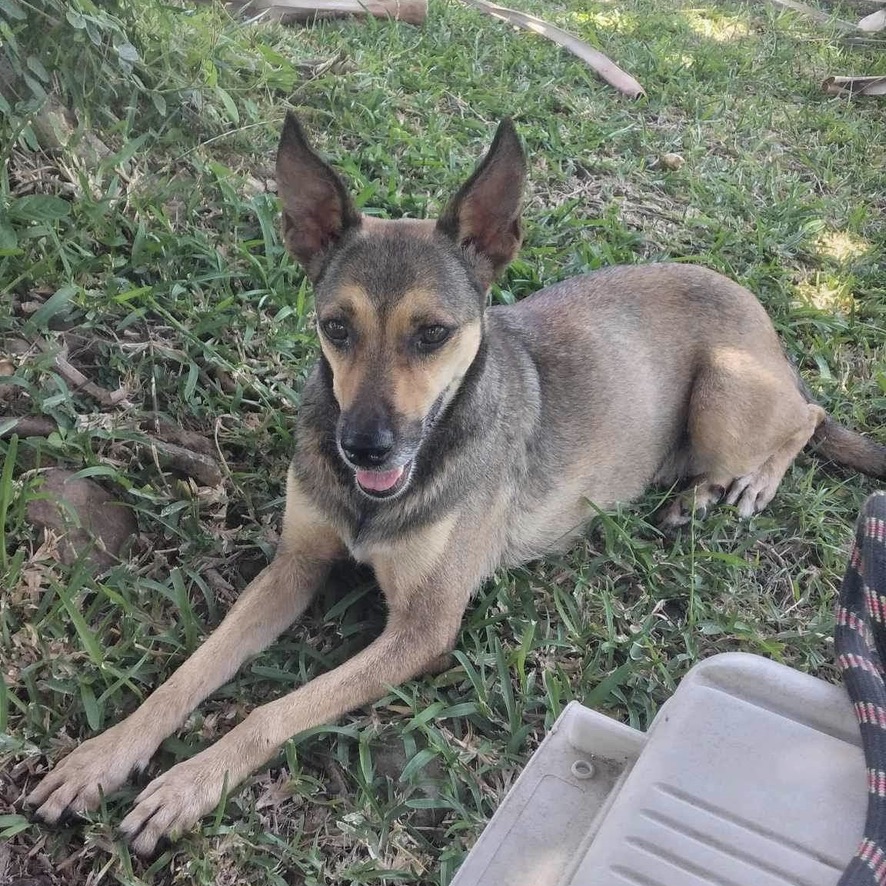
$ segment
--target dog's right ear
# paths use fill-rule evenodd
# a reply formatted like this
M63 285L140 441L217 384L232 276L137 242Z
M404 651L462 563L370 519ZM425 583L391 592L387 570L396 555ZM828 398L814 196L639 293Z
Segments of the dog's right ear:
M283 207L282 224L284 241L291 254L300 263L311 280L316 280L328 252L348 229L359 226L360 218L341 180L330 166L311 148L297 119L292 113L287 113L277 152L276 173L278 192Z

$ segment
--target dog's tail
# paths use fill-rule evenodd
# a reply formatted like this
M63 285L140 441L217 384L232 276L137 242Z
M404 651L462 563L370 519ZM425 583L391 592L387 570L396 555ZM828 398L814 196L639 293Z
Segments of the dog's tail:
M817 427L809 443L816 455L829 459L860 473L886 481L886 446L841 424L836 419L826 415L823 422ZM817 402L796 367L792 365L798 388L808 404Z
M886 479L886 447L866 436L849 429L827 414L815 431L810 441L810 446L817 455L878 479ZM795 370L795 375L800 390L807 402L814 404L817 402L806 384Z
M842 425L830 416L826 416L813 434L810 444L817 454L852 469L879 479L886 479L886 446L879 443Z

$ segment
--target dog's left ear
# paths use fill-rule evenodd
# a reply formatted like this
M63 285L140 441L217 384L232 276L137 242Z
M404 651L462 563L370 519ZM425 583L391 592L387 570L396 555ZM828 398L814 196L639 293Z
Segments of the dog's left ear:
M522 241L520 214L526 175L526 159L517 133L511 120L506 118L500 123L489 151L471 176L449 203L437 222L437 229L463 247L482 285L487 289L494 279L516 256Z
M310 146L296 117L288 112L277 151L276 168L277 186L283 209L283 233L286 246L303 267L311 280L316 281L329 251L348 229L359 226L361 220L341 180L335 172Z

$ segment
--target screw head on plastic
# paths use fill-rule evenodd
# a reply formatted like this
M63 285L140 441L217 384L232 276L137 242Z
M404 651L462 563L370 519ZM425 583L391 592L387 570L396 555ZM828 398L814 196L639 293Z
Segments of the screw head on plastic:
M595 767L591 762L583 759L574 761L571 767L572 776L583 780L593 778L595 774Z

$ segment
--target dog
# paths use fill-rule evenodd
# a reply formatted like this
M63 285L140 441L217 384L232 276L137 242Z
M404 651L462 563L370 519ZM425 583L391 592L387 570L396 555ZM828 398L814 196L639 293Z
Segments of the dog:
M666 526L678 526L724 498L745 518L767 506L793 459L811 440L825 457L872 476L886 478L886 447L842 427L814 403L787 359L762 304L748 290L713 271L682 263L614 267L557 283L512 306L487 307L488 289L522 245L521 204L526 174L524 150L511 121L502 121L487 154L436 220L380 220L359 215L338 175L309 145L297 119L287 115L276 158L284 243L313 283L321 355L303 391L279 547L271 564L248 586L221 624L192 656L127 719L81 745L51 771L27 798L46 822L92 808L148 762L162 741L181 726L190 711L231 677L245 660L263 650L302 613L336 561L350 559L371 566L389 607L385 631L358 655L280 699L258 707L214 745L151 781L120 826L137 853L151 853L161 838L178 835L214 808L225 791L271 760L289 737L379 699L391 686L446 666L471 596L491 573L570 546L591 514L589 502L603 509L637 498L650 484L684 487L662 515Z

